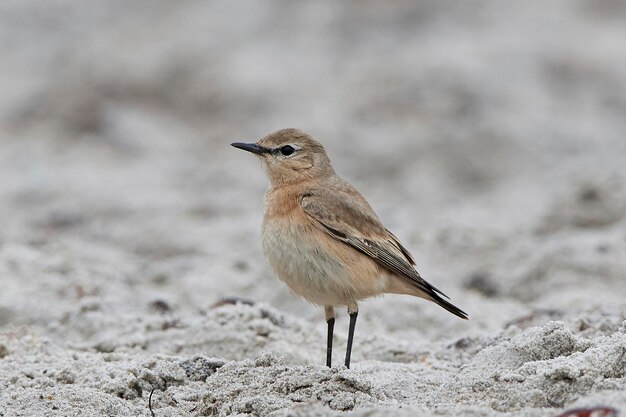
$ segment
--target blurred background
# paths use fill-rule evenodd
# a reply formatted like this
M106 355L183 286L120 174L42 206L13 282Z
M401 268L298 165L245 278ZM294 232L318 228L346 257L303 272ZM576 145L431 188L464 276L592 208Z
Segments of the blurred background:
M626 3L620 0L490 1L321 1L317 2L4 0L0 4L0 326L30 326L53 338L77 344L119 339L119 325L161 310L192 318L228 295L268 304L289 314L319 321L320 335L324 330L321 311L294 297L274 278L263 257L260 242L263 194L268 184L257 160L228 146L233 141L253 141L279 128L298 127L324 143L338 173L350 180L370 201L384 222L416 256L419 271L471 314L470 323L461 322L434 305L401 296L364 302L360 325L387 335L425 334L432 340L454 334L478 334L537 312L552 317L590 309L623 313L626 282L626 191L624 163L626 155Z

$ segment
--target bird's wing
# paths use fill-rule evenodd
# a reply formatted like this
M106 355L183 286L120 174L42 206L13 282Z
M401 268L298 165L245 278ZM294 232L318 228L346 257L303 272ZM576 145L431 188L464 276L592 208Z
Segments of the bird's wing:
M404 256L409 262L412 265L416 265L416 263L413 257L407 249L401 244L399 240L392 232L387 229L386 230L389 236L400 250Z
M356 190L346 183L341 183L341 187L321 187L308 190L299 197L300 204L304 212L314 225L327 234L371 258L377 263L419 289L433 301L452 313L464 319L468 318L467 314L449 302L445 294L422 278L413 266L415 262L409 252L403 247L395 236L384 227L368 203Z
M432 298L447 297L439 290L424 280L414 268L414 260L407 250L399 243L397 238L385 228L364 198L354 190L349 193L341 191L318 188L310 190L300 196L300 203L303 210L316 226L334 238L343 242L371 258L380 265L394 273L420 289Z

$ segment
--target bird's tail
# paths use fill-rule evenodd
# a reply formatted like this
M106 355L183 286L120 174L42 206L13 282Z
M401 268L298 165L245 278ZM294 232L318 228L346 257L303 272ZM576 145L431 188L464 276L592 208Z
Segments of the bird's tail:
M468 320L469 318L468 314L459 308L443 298L437 293L433 294L431 292L430 296L430 300L434 302L448 311L453 314L463 319Z
M422 278L418 276L418 279L407 279L405 276L393 275L393 279L389 280L386 292L398 294L405 294L419 297L434 302L453 314L463 319L469 319L468 314L447 300L448 297L444 293Z

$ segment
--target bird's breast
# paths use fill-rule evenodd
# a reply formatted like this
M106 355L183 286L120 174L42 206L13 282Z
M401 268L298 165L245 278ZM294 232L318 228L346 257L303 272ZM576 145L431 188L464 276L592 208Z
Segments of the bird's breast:
M340 260L325 248L319 231L307 221L300 222L285 219L281 220L266 221L263 230L263 249L270 264L278 276L282 280L294 291L304 296L307 288L325 287L346 274L345 269Z
M337 241L318 229L303 214L303 218L288 216L278 219L266 219L263 228L263 246L266 257L278 277L295 293L318 305L346 305L350 302L382 293L386 283L381 279L379 269L374 262L341 242Z

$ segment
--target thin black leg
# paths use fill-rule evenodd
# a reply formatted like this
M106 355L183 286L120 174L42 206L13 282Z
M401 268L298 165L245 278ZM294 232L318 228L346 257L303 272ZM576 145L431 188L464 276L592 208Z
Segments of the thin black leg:
M331 368L332 358L332 354L333 334L334 330L335 318L333 317L327 320L328 327L327 340L327 348L326 365Z
M352 349L354 333L358 312L350 313L350 321L348 339L345 361L345 367L350 368L351 351Z

